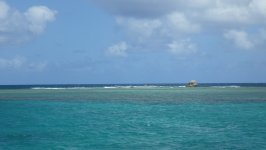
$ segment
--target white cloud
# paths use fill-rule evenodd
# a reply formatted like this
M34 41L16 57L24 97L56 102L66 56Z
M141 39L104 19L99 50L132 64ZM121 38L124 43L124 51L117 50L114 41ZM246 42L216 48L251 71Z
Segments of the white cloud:
M180 34L185 34L198 33L200 30L200 25L196 23L192 23L184 14L178 12L174 12L170 14L156 19L147 18L145 19L140 18L118 17L116 19L117 24L125 29L128 34L129 32L129 35L133 36L140 41L142 41L146 38L153 38L158 36L163 37L173 37L180 36Z
M259 14L266 17L266 1L262 0L207 0L163 0L165 1L157 0L107 0L91 0L93 1L101 6L105 9L110 12L116 16L121 16L130 18L155 19L161 18L168 15L172 14L175 12L179 12L185 16L193 17L193 16L198 18L192 18L198 21L207 23L215 21L220 24L235 23L251 23L254 21L261 22L261 18L256 17Z
M229 40L233 41L236 46L243 49L250 49L254 47L254 43L251 40L248 35L245 31L231 30L230 30L225 33L224 32L224 37Z
M125 28L131 33L142 36L146 37L150 37L154 32L157 29L162 25L161 21L157 19L141 19L131 18L117 17L116 20L117 24Z
M14 8L10 8L8 4L4 1L0 1L0 45L3 44L17 43L21 42L26 41L36 34L40 34L44 31L47 24L47 23L51 22L55 20L56 11L52 10L45 6L33 6L29 8L26 12L21 12L17 10Z
M266 18L266 1L262 0L238 0L234 1L224 0L218 0L214 1L217 2L214 4L209 6L203 15L207 18L207 21L214 21L220 25L229 25L227 24L236 25L240 25L244 26L248 25L255 24L265 23L264 19Z
M164 23L165 25L164 30L168 30L168 34L171 33L171 34L182 33L195 33L200 31L200 25L195 23L193 23L189 20L188 19L184 14L178 12L174 12L166 16L165 22Z
M41 33L43 32L45 28L47 23L55 20L55 17L56 11L51 10L45 6L32 6L34 7L30 7L25 14L27 21L28 19L29 25L29 30L33 33Z
M109 47L107 50L107 54L114 56L123 57L127 56L127 52L128 46L126 42L121 42L119 43Z
M232 5L233 6L228 5L230 6L220 6L216 8L211 8L206 11L206 18L211 21L215 21L216 22L225 24L230 23L234 24L237 23L252 23L253 21L252 15L250 14L249 10L245 7L236 6Z
M15 70L38 71L42 71L47 68L47 63L45 62L29 62L25 57L19 56L15 56L17 57L7 59L5 58L0 58L0 70Z
M184 14L178 12L174 12L170 14L157 19L149 18L144 19L142 18L120 17L116 17L116 21L119 26L123 28L130 37L129 43L135 47L129 47L135 51L146 50L153 50L165 47L165 42L171 43L161 39L168 38L171 42L183 35L196 33L200 32L200 25L191 22ZM109 53L115 56L126 56L127 54L126 52L128 48L125 42L117 44L108 48Z
M9 7L4 1L0 1L0 19L5 18L7 15L10 8Z
M170 43L174 45L179 45L171 41L181 41L178 39L184 39L188 37L192 40L189 42L193 45L201 45L196 43L192 43L193 39L203 34L212 36L219 40L223 40L225 39L230 40L238 47L244 49L253 49L261 43L263 36L260 34L256 34L252 33L252 38L247 34L251 31L256 32L262 27L266 26L266 1L262 0L184 0L125 0L91 0L101 6L110 13L115 16L117 24L125 31L126 42L135 47L135 48L149 50L147 49L153 50L155 44L158 48L162 48ZM241 28L241 31L233 30L227 30L237 28L235 27ZM222 34L224 31L228 31L226 33Z
M195 44L191 43L191 40L189 39L183 39L185 40L173 41L171 43L167 44L167 46L169 50L171 53L179 56L182 55L186 55L193 54L197 52L197 49Z
M264 0L252 0L249 5L249 7L254 14L258 14L264 17L265 19L266 17L266 1Z
M9 69L18 69L20 68L25 64L26 60L24 57L17 56L17 57L10 59L6 59L0 58L0 68L4 69L8 68Z

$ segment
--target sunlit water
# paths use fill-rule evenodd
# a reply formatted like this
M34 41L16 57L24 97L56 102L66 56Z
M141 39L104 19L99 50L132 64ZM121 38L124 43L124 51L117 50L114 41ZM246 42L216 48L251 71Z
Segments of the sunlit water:
M164 86L165 87L113 87L51 88L5 89L0 90L0 149L35 149L129 149L228 149L237 150L250 149L262 150L266 149L266 87L246 87L230 86L188 88Z

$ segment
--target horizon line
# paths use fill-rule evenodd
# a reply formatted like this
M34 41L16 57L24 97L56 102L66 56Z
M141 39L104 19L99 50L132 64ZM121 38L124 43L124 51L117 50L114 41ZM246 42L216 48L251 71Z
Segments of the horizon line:
M45 83L41 84L43 83L23 84L0 84L0 86L27 86L44 85L154 85L158 84L156 85L162 84L160 85L167 84L173 85L176 84L186 84L189 82L175 82L177 83L172 82L170 83ZM266 84L266 82L198 82L198 84Z

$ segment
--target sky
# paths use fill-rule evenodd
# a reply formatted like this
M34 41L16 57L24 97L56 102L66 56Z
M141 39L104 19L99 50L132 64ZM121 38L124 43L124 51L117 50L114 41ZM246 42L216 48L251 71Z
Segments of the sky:
M139 0L88 0L68 1L58 0L54 1L48 0L29 0L25 1L11 0L0 0L0 85L13 84L95 84L124 83L184 83L194 79L201 83L235 83L266 82L266 1L262 0Z

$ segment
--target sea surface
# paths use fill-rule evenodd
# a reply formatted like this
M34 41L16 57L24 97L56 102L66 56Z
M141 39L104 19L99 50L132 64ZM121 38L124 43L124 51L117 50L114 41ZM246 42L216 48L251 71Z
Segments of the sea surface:
M195 88L187 88L182 84L161 84L93 85L24 85L0 86L0 150L47 150L52 149L71 150L104 149L108 150L117 149L124 149L129 150L144 149L151 150L156 149L169 150L173 149L190 150L211 150L215 149L238 150L266 150L266 84L238 84L229 83L225 84L201 84Z

